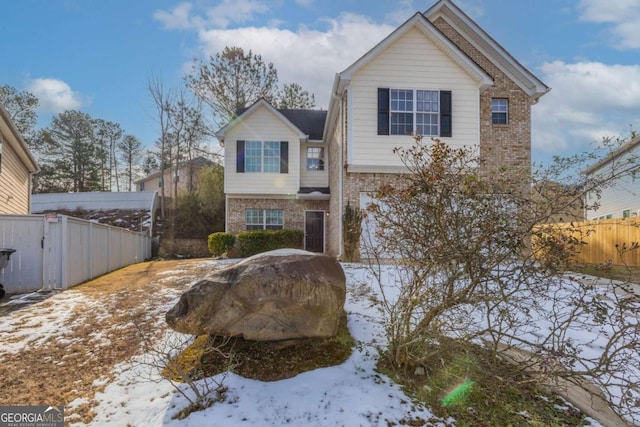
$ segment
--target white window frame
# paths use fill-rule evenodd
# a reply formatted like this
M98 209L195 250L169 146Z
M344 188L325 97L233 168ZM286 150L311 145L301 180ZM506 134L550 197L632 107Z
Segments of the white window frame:
M441 128L440 123L440 90L412 89L389 89L389 135L398 135L419 134L423 136L439 136ZM398 122L394 123L394 118L401 114L411 118L410 132L406 132L407 122L403 123ZM404 132L400 132L398 128L399 126L403 127ZM430 118L429 122L424 121L425 118ZM410 92L411 94L410 99L406 96ZM423 99L427 94L430 99ZM429 132L424 132L427 127Z
M245 214L245 228L247 231L262 230L280 230L284 228L284 211L280 209L246 209ZM273 219L278 222L274 224ZM249 222L251 218L252 222ZM258 221L252 221L256 219Z
M491 119L493 125L505 125L509 124L509 100L506 98L492 98L491 103ZM504 124L500 121L496 121L497 116L498 117L502 118L504 114Z
M312 172L324 171L325 169L324 153L325 153L324 147L307 147L306 166L306 170Z
M244 173L280 173L280 167L281 145L280 141L245 141L245 166ZM259 155L254 155L251 151L259 151ZM271 154L277 151L277 156ZM258 161L251 161L255 159Z

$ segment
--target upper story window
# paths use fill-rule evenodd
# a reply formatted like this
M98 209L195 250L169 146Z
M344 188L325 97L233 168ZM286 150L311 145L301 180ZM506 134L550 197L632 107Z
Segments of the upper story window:
M267 209L247 209L245 212L246 226L246 230L262 230L267 229L276 230L283 229L283 210Z
M451 91L396 89L378 88L378 135L415 135L448 137L452 136L452 98Z
M139 187L140 191L144 191L145 189L145 182L143 181L144 182L140 182Z
M237 142L236 172L241 173L288 173L288 141L243 141L241 140Z
M280 173L280 141L245 141L245 172L251 172Z
M324 148L320 147L308 147L307 150L306 169L309 171L324 171Z
M390 117L390 135L406 135L417 134L425 136L439 136L439 91L415 90L410 90L390 89L390 108L391 112Z
M492 124L508 124L508 100L501 98L493 98L492 101Z

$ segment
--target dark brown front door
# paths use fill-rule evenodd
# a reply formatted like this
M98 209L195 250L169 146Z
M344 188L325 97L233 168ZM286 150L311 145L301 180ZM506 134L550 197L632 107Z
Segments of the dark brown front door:
M305 250L313 252L324 252L324 211L307 211L305 214Z

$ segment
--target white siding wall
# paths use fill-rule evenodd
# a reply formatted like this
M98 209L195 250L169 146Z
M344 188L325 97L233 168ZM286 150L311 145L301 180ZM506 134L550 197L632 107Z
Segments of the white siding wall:
M14 138L9 132L8 126L1 126L2 135L0 135L0 139L2 142L2 162L0 172L0 214L25 214L29 213L29 199L30 195L29 178L29 172L26 165L22 162L14 148L18 144L14 140L10 141L9 138Z
M640 170L634 179L631 174L625 175L618 180L615 185L602 190L601 197L599 201L600 207L595 211L592 210L587 212L587 220L598 219L603 216L612 215L612 218L623 218L623 210L630 209L634 217L639 216L640 206ZM640 154L640 147L636 147L620 159L616 160L619 168L626 167L630 167L624 165L625 159L637 158ZM611 172L610 165L605 165L595 173ZM596 198L586 200L588 205L593 204Z
M225 193L230 194L297 194L300 184L300 144L298 135L281 120L265 107L260 106L225 135ZM237 144L238 140L250 141L254 140L265 141L288 141L289 174L272 173L236 173L236 166Z
M373 165L402 166L397 156L392 151L394 147L409 146L413 140L407 136L377 136L377 88L436 90L452 90L453 137L441 139L453 145L477 146L479 142L479 88L477 83L461 68L437 47L430 42L421 32L414 28L409 31L353 76L349 88L351 105L349 125L351 130L349 139L351 158L348 162L353 165Z
M300 155L301 187L328 187L328 170L329 166L328 157L328 151L325 144L312 144L301 144ZM313 147L324 148L324 171L307 171L306 167L307 147Z

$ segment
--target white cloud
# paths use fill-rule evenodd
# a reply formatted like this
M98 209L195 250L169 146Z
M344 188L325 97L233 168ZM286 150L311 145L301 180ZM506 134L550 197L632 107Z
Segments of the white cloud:
M314 0L295 0L295 4L296 3L301 6L307 7L311 5L312 4Z
M223 0L220 4L207 10L208 21L216 27L226 28L231 23L243 23L251 20L255 16L253 15L267 12L270 8L264 2L256 0Z
M319 30L302 27L295 31L284 29L261 27L249 27L234 29L217 29L200 31L199 35L202 43L202 50L205 57L222 51L225 46L238 46L262 55L264 61L273 62L278 71L279 81L283 83L295 82L301 84L304 89L314 93L319 107L327 108L334 76L336 72L340 72L373 47L375 43L388 35L396 27L389 25L375 23L359 15L345 13L334 19L326 19L326 29Z
M207 27L220 28L227 28L230 24L247 22L253 19L255 15L267 12L269 8L265 2L258 0L222 0L215 6L207 8L202 11L203 17L194 12L194 4L187 2L180 3L170 11L158 10L154 12L153 18L162 23L165 29L203 29Z
M73 91L67 83L61 80L52 78L37 78L31 80L27 86L27 90L35 95L39 101L39 108L41 111L55 114L63 112L66 110L79 109L84 103L79 93Z
M624 49L640 49L640 20L640 2L637 0L617 0L613 1L591 0L580 0L579 7L581 11L580 19L587 22L603 23L612 25L611 32L614 35L616 47Z
M609 65L597 62L581 62L570 64L558 61L550 63L545 63L541 68L542 80L553 89L540 100L539 104L533 107L533 148L547 153L560 154L569 154L590 149L591 144L600 142L603 137L627 137L629 133L629 125L633 124L636 130L640 125L640 65Z
M170 12L162 10L154 11L153 18L161 22L166 29L186 29L197 28L200 24L196 18L191 18L191 12L193 5L190 3L180 3Z

